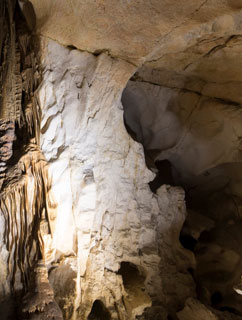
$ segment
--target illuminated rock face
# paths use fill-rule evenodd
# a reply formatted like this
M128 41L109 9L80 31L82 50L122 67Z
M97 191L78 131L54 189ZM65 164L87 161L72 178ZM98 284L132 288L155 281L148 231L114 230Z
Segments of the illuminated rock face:
M159 0L121 1L116 5L113 0L86 1L82 0L20 0L16 1L2 0L0 4L0 221L0 307L4 320L8 318L7 309L14 309L10 302L21 305L18 309L30 319L62 318L71 320L118 319L161 320L218 319L242 319L241 276L242 258L241 251L242 205L241 145L242 35L241 30L242 0ZM35 40L29 34L34 30Z
M65 303L60 293L56 292L57 300L62 301L63 311L69 304L74 306L67 311L72 313L73 319L80 317L86 319L95 301L101 301L113 319L134 319L135 315L142 314L144 308L151 306L152 301L156 303L156 313L164 317L170 312L182 306L186 298L194 294L194 287L192 279L187 270L192 264L190 257L178 242L180 229L185 219L184 193L181 189L163 186L155 195L149 189L148 183L155 176L146 168L142 146L134 141L127 133L123 121L123 108L120 100L122 92L128 80L134 71L134 67L128 63L113 59L104 54L96 57L92 55L63 47L53 41L43 40L42 63L44 67L44 77L39 96L42 113L40 146L50 165L49 172L52 179L52 193L58 205L56 228L54 235L54 244L56 251L56 259L59 264L49 275L54 287L58 289L57 282L62 276L58 270L69 268L77 274L73 282L74 294L67 296ZM132 279L125 282L125 273L121 267L121 263L130 263L136 282L132 286ZM126 310L124 300L128 292L141 297ZM73 272L70 272L70 279L73 279ZM66 314L67 319L72 316Z
M61 0L45 1L31 0L36 13L36 21L38 33L66 45L72 45L81 50L94 53L107 52L112 56L121 58L132 62L138 65L149 62L155 70L161 66L167 70L172 70L179 72L186 68L185 73L190 73L191 69L196 74L201 72L208 77L214 77L214 64L211 69L207 70L207 56L203 61L203 57L208 51L212 57L216 50L210 49L225 44L227 39L232 35L241 34L240 20L241 0L212 0L208 1L204 0L154 0L150 1L142 0L138 1L126 0L115 3L111 0L98 0L89 4L84 0L75 0L69 1ZM218 60L215 66L220 68L220 73L227 69L226 65L221 65ZM238 61L230 59L231 64L238 65ZM196 68L202 59L203 66ZM240 73L238 68L236 74Z

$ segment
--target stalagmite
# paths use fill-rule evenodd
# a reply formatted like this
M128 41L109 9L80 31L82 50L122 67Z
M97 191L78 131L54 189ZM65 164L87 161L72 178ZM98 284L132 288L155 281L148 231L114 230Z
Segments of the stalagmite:
M48 280L48 271L45 265L44 261L39 260L35 267L32 276L31 283L29 287L28 292L23 298L22 319L41 320L61 320L63 319L61 311L57 304L54 300L54 295L53 290Z

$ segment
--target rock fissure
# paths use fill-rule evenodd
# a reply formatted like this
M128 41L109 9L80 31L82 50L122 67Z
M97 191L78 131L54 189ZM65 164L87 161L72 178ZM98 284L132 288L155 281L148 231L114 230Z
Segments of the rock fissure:
M138 77L133 77L132 76L131 81L136 81L138 82L151 84L155 86L163 87L180 91L193 93L199 96L207 98L216 100L221 103L225 105L230 105L234 106L241 107L241 103L239 103L235 101L227 99L221 99L223 98L209 96L202 93L203 89L201 89L201 92L192 90L186 88L176 87L167 86L158 84L159 83L149 81ZM205 84L204 83L203 88L207 85ZM214 84L216 84L215 82Z

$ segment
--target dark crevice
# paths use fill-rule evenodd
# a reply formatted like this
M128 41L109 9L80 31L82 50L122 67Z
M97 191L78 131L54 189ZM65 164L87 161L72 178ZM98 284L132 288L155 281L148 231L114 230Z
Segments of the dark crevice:
M183 247L189 250L194 252L197 242L197 240L192 237L192 236L184 234L185 235L180 234L180 238L179 239Z
M69 45L66 47L70 50L78 50L77 47L76 47L73 45Z
M133 264L129 262L121 262L121 264L118 274L122 276L123 282L125 288L131 288L132 290L132 285L136 283L137 284L142 284L140 285L144 286L145 277L142 275L140 273L137 267Z
M91 311L87 319L90 320L111 320L111 316L109 312L105 306L102 301L99 300L95 300L92 307Z
M242 313L234 308L232 307L226 306L222 306L224 307L219 308L219 310L224 312L226 311L233 314L240 316L242 316Z
M176 186L175 185L175 183L172 172L172 165L170 161L165 159L166 160L155 161L155 165L158 171L158 172L154 180L149 183L149 184L151 191L155 193L159 187L165 184L166 185Z
M141 269L134 264L130 262L121 262L120 268L118 274L122 276L123 284L127 296L123 297L124 304L127 313L130 318L134 310L140 307L144 308L145 305L149 306L151 302L150 298L146 292L145 285L145 277Z
M221 293L217 291L213 293L211 297L211 304L214 308L215 307L220 304L223 300L223 297Z

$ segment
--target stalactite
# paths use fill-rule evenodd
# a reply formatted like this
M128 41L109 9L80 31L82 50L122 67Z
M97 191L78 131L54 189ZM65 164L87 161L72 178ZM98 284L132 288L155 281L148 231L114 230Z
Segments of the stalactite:
M41 256L39 245L38 231L40 226L41 217L45 216L47 222L53 227L53 223L55 216L55 205L49 194L50 184L48 176L47 164L40 151L35 145L29 145L25 154L21 157L16 166L12 168L9 174L7 183L0 196L0 214L4 215L5 223L4 238L9 255L8 260L9 279L11 279L13 291L16 290L16 275L18 274L21 279L21 283L25 286L27 285L29 276L28 271L32 268L34 264ZM51 248L47 248L45 252L52 254Z
M20 69L20 54L18 44L16 40L16 33L14 21L14 16L15 2L10 0L6 0L3 4L5 16L4 22L6 31L4 38L4 50L3 58L1 62L2 68L2 82L2 96L1 111L0 115L2 119L20 122L21 110L21 105L22 85Z
M38 87L40 80L39 66L34 47L35 43L18 5L15 0L2 0L0 4L0 125L0 215L4 220L2 241L6 250L7 274L6 276L13 296L24 291L30 290L29 281L32 270L40 258L47 263L51 260L54 252L52 246L52 232L54 228L56 206L50 195L50 182L47 163L42 154L39 147L40 111L35 93Z
M0 120L0 187L1 189L6 173L7 165L7 161L11 158L13 153L12 149L12 145L15 137L14 133L14 129L15 127L13 122L11 121L4 121Z
M20 14L16 8L15 10L15 1L9 0L1 1L0 10L0 24L1 28L0 43L0 81L1 85L0 90L0 116L1 120L17 122L20 127L26 123L31 135L32 124L29 120L30 106L31 103L31 111L34 117L38 117L35 111L36 105L35 106L34 92L38 85L39 79L40 79L37 60L33 49L32 38L24 21L20 19ZM16 28L14 19L15 15L20 22ZM27 107L27 113L24 112Z

